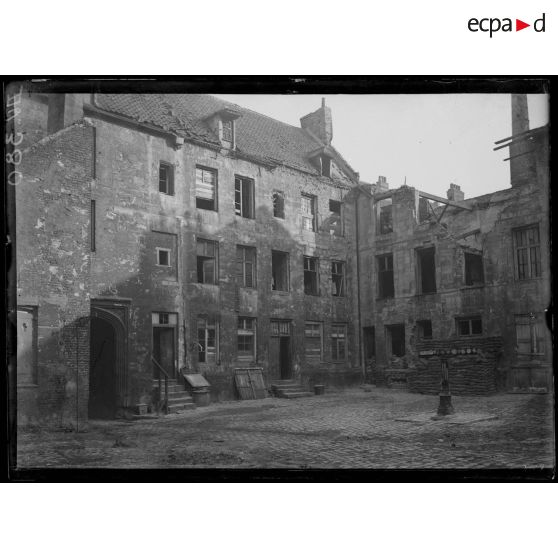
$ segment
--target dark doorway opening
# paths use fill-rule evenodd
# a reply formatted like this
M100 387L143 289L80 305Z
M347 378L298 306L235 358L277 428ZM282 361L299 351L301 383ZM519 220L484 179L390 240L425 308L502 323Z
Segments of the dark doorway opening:
M364 327L363 330L364 352L364 356L366 361L372 360L375 356L375 329L372 325L371 327Z
M115 417L117 406L116 344L116 332L113 326L107 321L98 317L92 317L90 333L90 370L88 414L89 418L111 419Z
M432 248L417 249L418 274L419 276L419 288L421 294L434 293L436 292L436 279L435 256L435 248L431 247Z
M280 337L279 357L280 365L280 369L281 379L291 379L290 354L290 337Z
M153 357L167 373L171 379L175 379L175 331L174 327L153 327ZM159 377L154 367L153 373L155 378Z
M405 326L401 324L386 326L387 333L389 356L402 357L405 355Z

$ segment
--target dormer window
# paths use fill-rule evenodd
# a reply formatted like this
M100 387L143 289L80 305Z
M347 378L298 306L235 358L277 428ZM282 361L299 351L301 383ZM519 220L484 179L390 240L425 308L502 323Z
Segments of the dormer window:
M320 158L320 167L321 175L325 177L331 177L331 158L323 154Z
M234 122L231 120L222 120L222 141L226 142L233 143L233 138Z

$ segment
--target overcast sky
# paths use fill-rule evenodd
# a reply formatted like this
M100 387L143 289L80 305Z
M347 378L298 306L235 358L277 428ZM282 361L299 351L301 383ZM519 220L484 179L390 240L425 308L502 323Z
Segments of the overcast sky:
M493 152L494 141L511 136L511 94L448 94L444 95L324 95L333 117L333 144L365 182L375 182L379 175L385 176L392 189L405 183L425 191L445 197L450 182L459 184L468 198L510 187L509 163L502 160L508 156L508 149ZM293 125L300 126L299 118L320 107L322 95L216 95L221 98ZM546 95L529 95L530 128L548 123L548 99Z

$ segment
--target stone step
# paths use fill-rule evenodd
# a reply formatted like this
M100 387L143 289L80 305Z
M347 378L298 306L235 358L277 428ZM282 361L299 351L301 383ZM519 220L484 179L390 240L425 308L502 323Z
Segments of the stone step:
M278 392L276 393L277 397L290 399L306 397L310 397L314 395L310 392L306 391L292 391L288 392Z
M182 391L186 390L185 389L182 385L178 384L174 384L169 383L168 386L168 392L171 393ZM164 383L162 383L161 388L161 392L164 393L165 387L164 388ZM158 390L158 386L157 384L153 384L153 388L154 390Z
M174 404L174 403L168 405L167 412L169 414L178 413L182 411L195 409L196 407L194 403L180 403Z
M297 385L297 384L296 380L290 379L287 379L283 380L273 380L272 385L272 386L293 385L291 384Z
M188 393L185 392L181 394L169 394L168 402L169 404L188 403L193 403L193 399L192 398Z

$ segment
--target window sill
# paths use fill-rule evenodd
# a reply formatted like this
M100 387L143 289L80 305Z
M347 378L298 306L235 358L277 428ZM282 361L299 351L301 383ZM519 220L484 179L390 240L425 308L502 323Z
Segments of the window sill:
M214 209L202 208L196 206L196 209L200 211L206 211L214 213L218 213L218 209Z
M285 295L289 295L291 294L290 291L273 290L272 288L272 294Z
M481 284L471 285L465 285L461 287L460 286L460 290L468 290L482 288L486 286L485 282Z
M319 297L322 296L318 293L310 293L304 292L304 295L307 296Z
M159 191L158 193L168 197L173 198L175 197L175 193L171 194L165 192Z
M17 385L17 389L36 389L39 387L38 384L34 383L18 383Z

